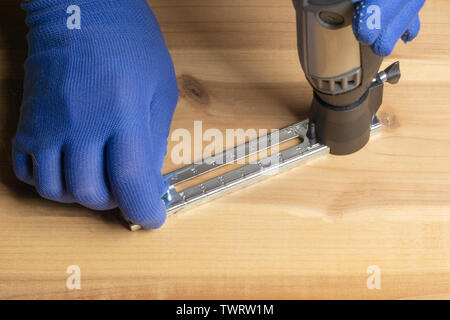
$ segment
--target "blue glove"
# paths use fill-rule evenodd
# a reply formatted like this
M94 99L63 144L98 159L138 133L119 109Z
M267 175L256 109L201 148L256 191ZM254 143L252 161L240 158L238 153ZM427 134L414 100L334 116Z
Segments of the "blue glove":
M161 174L162 165L167 149L167 140L171 121L178 98L178 90L173 64L156 19L145 0L34 0L22 5L27 12L29 56L25 64L24 94L18 130L13 142L13 158L15 173L19 179L35 186L40 195L45 198L66 203L76 202L96 210L108 210L118 206L127 219L148 229L161 227L166 218L166 209L160 197L166 193L168 187Z
M417 37L421 26L418 14L426 0L350 0L357 4L353 21L353 28L357 39L364 44L370 45L375 53L380 56L387 56L391 54L396 44L400 38L406 43ZM378 13L380 19L376 20Z

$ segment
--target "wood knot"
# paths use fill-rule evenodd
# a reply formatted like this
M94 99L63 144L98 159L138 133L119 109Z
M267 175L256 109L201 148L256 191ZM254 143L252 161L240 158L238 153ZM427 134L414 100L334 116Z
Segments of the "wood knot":
M208 94L202 85L196 79L191 76L187 75L181 75L178 80L180 89L180 95L188 98L192 100L201 105L208 105L210 102L210 98Z
M398 119L395 114L388 112L384 111L380 111L378 115L380 120L383 125L384 126L389 129L395 129L399 127L400 127L400 123Z

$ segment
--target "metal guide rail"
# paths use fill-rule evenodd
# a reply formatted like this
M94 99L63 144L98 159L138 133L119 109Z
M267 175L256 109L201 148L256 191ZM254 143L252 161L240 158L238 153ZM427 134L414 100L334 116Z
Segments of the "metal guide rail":
M198 163L192 164L167 174L163 177L169 182L169 191L162 199L166 205L169 216L181 211L211 200L237 189L273 175L281 171L295 166L302 162L316 158L329 153L329 148L319 143L311 143L307 136L309 120L305 120L279 130L274 131L267 135L259 137L244 144L217 154ZM296 145L256 161L180 191L175 190L175 186L227 165L235 163L239 160L243 159L278 146L294 139L300 139L300 143ZM374 116L371 127L372 133L379 131L382 126L378 118ZM142 228L138 225L130 224L130 231L136 231Z

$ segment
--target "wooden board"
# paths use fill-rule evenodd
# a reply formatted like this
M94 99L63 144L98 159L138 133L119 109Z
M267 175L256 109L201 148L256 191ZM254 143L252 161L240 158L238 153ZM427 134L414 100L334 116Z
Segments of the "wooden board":
M93 212L76 205L63 205L40 199L33 189L17 181L13 176L9 158L10 140L14 134L20 102L23 72L22 66L26 53L24 18L15 0L0 3L0 148L0 298L16 299L79 298L149 298L153 299L182 298L226 299L231 298L297 299L340 298L398 299L411 298L450 298L450 40L450 2L446 0L428 0L422 15L423 29L418 40L408 45L400 44L385 65L400 58L403 72L401 84L386 87L384 103L379 115L385 126L381 135L359 153L344 157L328 156L169 219L162 230L131 233L119 222L116 211L101 213ZM172 128L192 128L194 120L203 120L203 128L279 128L305 118L311 99L311 91L304 78L297 58L294 13L290 0L149 0L160 22L175 63L181 86L181 97ZM81 290L68 290L66 268L77 264L81 269ZM366 283L368 266L379 266L381 273L381 290L368 290ZM168 172L178 167L168 160L164 170Z

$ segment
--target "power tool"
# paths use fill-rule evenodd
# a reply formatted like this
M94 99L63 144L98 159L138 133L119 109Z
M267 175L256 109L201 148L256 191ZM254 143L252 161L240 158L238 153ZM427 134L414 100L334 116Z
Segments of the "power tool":
M293 0L297 18L298 49L301 64L307 79L314 91L314 95L309 119L294 124L208 158L168 174L164 176L170 187L168 192L163 198L169 215L211 199L278 172L282 169L295 166L304 161L325 154L346 155L356 152L366 145L372 133L380 129L381 125L375 115L382 103L384 82L397 83L401 77L398 61L383 71L378 72L383 59L374 54L370 46L360 44L353 34L352 23L356 6L348 0ZM294 139L300 139L300 144L272 154L267 157L180 191L176 190L175 186L189 180L251 155L280 145ZM139 230L140 226L130 224L131 231ZM237 152L245 149L244 154Z
M379 74L377 74L383 59L373 53L370 46L360 44L353 35L352 25L355 9L354 4L347 0L293 0L297 15L298 49L301 63L307 79L315 91L311 109L309 135L329 147L332 154L341 155L349 154L357 151L364 147L369 140L371 124L382 102L384 81L394 84L400 80L399 62L395 63Z

